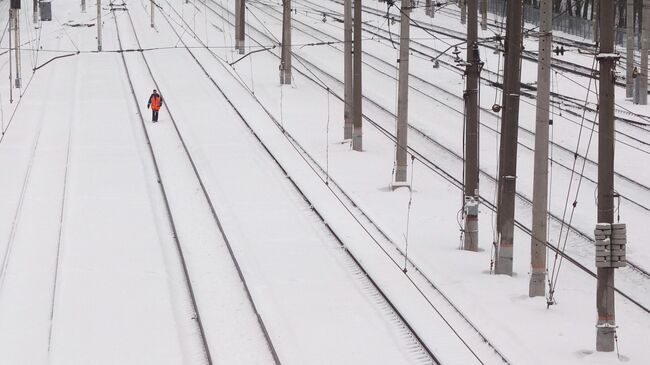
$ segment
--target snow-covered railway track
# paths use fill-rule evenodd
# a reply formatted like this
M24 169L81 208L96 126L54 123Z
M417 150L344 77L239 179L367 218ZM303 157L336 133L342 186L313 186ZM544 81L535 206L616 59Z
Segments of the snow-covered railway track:
M593 77L591 69L582 65L560 59L555 58L552 60L553 64L553 68L571 73L577 76L589 78ZM442 27L429 24L423 24L419 23L419 27L462 41L466 40L465 33L455 31ZM386 17L386 12L380 11L365 4L362 9L367 13L377 16ZM522 56L524 59L535 63L538 62L537 53L532 51L524 50ZM401 14L390 14L389 16L397 22L401 22ZM494 50L498 47L490 44L482 44L490 49ZM621 87L625 87L625 83L617 80L616 84ZM340 5L344 5L341 0L329 0Z
M188 290L201 340L201 345L207 363L212 365L213 361L210 344L201 315L196 293L190 273L182 240L182 236L177 231L175 220L176 215L171 206L165 179L160 169L161 158L157 155L153 147L154 143L151 137L142 114L138 113L139 117L147 142L150 155L153 162L165 205L166 212L172 228L174 239L184 272L184 280ZM251 294L236 257L234 255L228 237L223 229L212 202L207 192L202 178L198 171L193 157L188 148L183 136L178 129L175 119L170 110L169 114L179 143L183 148L184 153L210 209L210 214L228 250L229 257L237 271L237 275L240 280L257 322L262 333L269 353L276 365L280 364L275 348L269 337L263 320L259 314L256 304L252 299ZM134 81L124 54L125 49L121 39L117 17L114 15L113 19L115 23L122 60L136 106L140 102L134 88ZM120 8L116 10L125 10L138 48L142 48L129 10L125 8ZM157 85L156 79L144 53L140 53L143 62L153 83ZM227 295L236 297L236 289ZM216 354L215 358L223 358L223 354Z
M414 277L414 282L421 285L429 290L426 295L430 295L435 296L435 302L441 301L439 305L445 305L449 306L449 310L468 326L469 330L474 332L488 347L492 349L505 364L511 364L507 357L498 348L495 344L491 343L489 339L462 311L444 292L439 289L438 285L421 270L416 263L406 256L402 248L392 239L386 233L361 207L332 177L328 177L326 171L320 163L303 147L299 141L292 136L290 132L284 130L280 122L256 99L267 115L271 118L278 128L282 128L284 134L294 147L306 160L323 181L327 179L330 190L359 220L371 230L373 237L378 238L395 259L406 260L409 264L407 272L415 272ZM301 72L302 76L310 77ZM209 6L208 10L213 10Z
M650 131L647 117L640 115L616 106L615 113L615 119L624 123L616 126L616 137L617 142L639 149L646 153L650 153L650 150L642 149L644 147L650 147ZM596 103L586 103L581 100L551 90L552 102L557 110L572 115L576 120L564 116L560 113L553 116L580 126L583 113L583 109L589 112L593 116L597 115ZM465 73L464 68L455 62L455 57L449 54L440 51L416 39L411 39L411 52L427 59L435 59L445 67L461 76ZM368 22L363 22L363 30L374 38L379 39L393 45L399 42L389 31L380 27L374 26ZM501 89L503 85L496 80L503 78L496 72L484 66L481 76L482 83L490 87ZM527 98L521 101L534 107L537 86L521 83L521 94ZM328 11L327 16L340 23L344 22L341 13L332 13L330 9L309 0L299 0L311 6L318 7ZM464 40L464 35L457 34L456 40ZM528 57L531 62L537 61L536 55ZM481 46L494 50L489 44L485 43ZM491 77L485 77L486 73ZM588 117L586 121L590 122Z
M349 269L353 271L364 291L371 299L379 304L387 317L387 321L399 329L400 341L405 343L408 351L418 364L436 364L440 363L434 354L426 347L413 329L373 279L365 270L363 266L351 252L344 250L343 252L348 258ZM180 43L184 47L234 111L275 163L295 189L297 193L324 224L324 226L340 246L344 247L343 241L325 221L325 219L303 192L262 140L254 131L246 118L238 108L220 88L182 39L182 35L174 28L179 24L170 20L168 15L162 12L162 16L176 34ZM271 341L271 337L250 292L247 287L248 297L251 303L255 307L255 311L276 364L281 363L282 351L276 352L276 347ZM172 121L186 153L192 164L197 179L203 180L190 151L195 148L186 143L176 121L172 117ZM203 193L210 206L214 207L209 192L205 188L205 184L201 182ZM229 244L230 253L234 262L238 261ZM212 210L216 222L220 220L215 209ZM245 282L244 275L237 264L241 280ZM136 30L129 13L128 15L135 35ZM151 78L155 81L154 74L147 64ZM227 242L226 232L220 227L222 233ZM181 15L177 13L178 17L182 19ZM171 6L172 11L177 11ZM142 52L142 57L147 60Z
M435 355L423 342L419 336L380 287L366 271L361 263L350 250L345 250L344 253L350 257L352 266L366 277L367 285L372 286L371 291L376 293L376 300L384 302L385 309L390 315L398 318L399 326L403 328L403 336L411 338L411 351L421 354L419 359L423 363L441 364ZM166 14L164 17L178 37L180 42L204 73L236 112L239 117L277 166L291 183L297 193L309 206L312 211L318 216L329 232L336 240L339 245L345 248L344 242L330 226L315 206L291 176L284 168L281 163L264 142L255 132L250 123L237 107L221 89L191 50ZM167 2L172 10L185 25L187 31L190 27L173 5Z
M421 95L458 114L461 121L464 114L462 97L416 75L410 74L412 82L409 87ZM558 151L564 154L564 162L556 157L549 158L555 166L559 166L570 173L574 169L570 164L574 159L585 160L587 164L593 171L590 175L577 171L575 174L596 185L596 171L597 163L587 156L578 155L572 150L552 140L550 144ZM381 69L386 67L394 70L398 67L364 50L365 58L362 62L371 69L393 81L397 81L395 72L388 72ZM314 39L318 42L326 44L331 41L339 40L315 27L293 18L293 28ZM498 136L500 132L491 125L498 125L500 122L491 111L481 107L481 119L480 123L484 128ZM649 198L644 201L650 202L650 188L645 184L616 171L615 176L618 181L617 184L627 184L633 188L638 188L649 194ZM520 137L518 144L527 150L532 152L534 148L534 131L520 125L518 129L529 138ZM637 196L633 198L628 197L626 193L619 193L620 197L628 203L646 212L650 212L650 206L644 204L642 199ZM258 4L252 6L281 22L281 18L268 13L265 8L277 13L281 12L277 8L264 4L264 9ZM434 96L440 93L459 101L461 105L455 106ZM427 133L415 126L411 125L414 131L430 137L430 133ZM370 58L382 66L375 66L366 60ZM333 49L343 52L337 45L329 44ZM316 36L315 34L320 34L330 40L327 40ZM490 119L493 123L489 125L483 122Z
M415 132L429 143L434 144L436 149L441 149L444 153L449 154L462 163L463 158L459 153L448 147L433 137L427 132L409 123L409 128ZM340 85L342 85L341 79L333 75L318 65L295 53L294 57L300 58L302 62L317 70ZM626 182L635 187L642 188L646 193L650 193L650 188L620 173L615 173L619 181ZM593 239L592 235L573 225L568 226L572 232L587 241L593 243ZM646 212L650 212L650 208L644 204L621 193L621 197L630 204ZM631 269L636 271L647 280L650 280L650 272L643 267L638 265L633 262L628 262ZM385 113L394 118L396 117L393 112L385 108L378 102L364 94L363 98ZM440 104L446 107L453 108L442 101L435 98L432 94L413 88L426 97L436 101ZM532 206L532 200L527 196L518 191L517 197L524 204L528 206ZM486 177L492 184L496 184L496 177L488 171L481 169L481 176ZM386 77L394 78L394 76L380 70L364 60L364 64L380 73ZM563 219L555 213L548 213L552 220L560 225ZM573 170L567 165L555 160L554 164L570 172ZM562 149L570 158L574 153L562 146L554 144L558 149ZM423 85L425 84L438 90L442 90L435 85L424 80L419 80ZM588 176L583 175L584 179L592 184L596 184L595 179ZM518 143L531 152L533 147L520 142ZM314 38L313 32L318 32L318 29L312 29L312 32L304 32ZM521 127L519 127L525 132L534 137L533 132ZM587 160L589 166L596 167L595 161ZM491 130L494 133L498 133L495 129L488 126L482 123L483 126ZM367 55L384 63L385 61L371 55ZM582 175L580 172L575 172L576 177ZM458 98L455 95L448 93L451 97ZM333 46L336 49L340 51L337 47ZM277 17L274 18L279 21Z
M314 71L342 86L342 81L317 65L294 52L294 56L305 69L310 69L311 71L301 70L298 64L294 65L296 70L322 88L327 88L320 79L316 79ZM411 146L408 146L409 153L417 157L419 161L428 166L461 190L463 185L461 181L445 169ZM547 247L592 277L596 277L595 272L589 269L581 260L573 257L550 243L546 242ZM418 135L432 144L443 153L451 156L458 161L462 161L462 157L447 147L434 140L422 131L416 131ZM387 137L395 141L394 133L364 113L363 118ZM615 288L617 292L644 311L650 314L650 308L646 303L642 303L633 296L621 289ZM573 226L568 226L571 232L585 241L593 243L593 238L588 234ZM253 24L248 24L248 29L253 31L260 36L266 38L267 42L278 43L267 32L257 29ZM632 264L629 269L638 274L645 281L650 280L650 273L643 268ZM383 113L394 119L395 115L375 101L364 95L364 99ZM481 196L482 203L492 211L496 211L496 207L491 201L491 197ZM516 198L525 205L532 205L530 199L518 193ZM528 234L532 233L530 229L520 221L516 221L517 227ZM481 174L495 185L496 179L490 174L481 170ZM232 20L224 18L219 12L207 7L212 12L223 20L232 24ZM561 218L555 215L550 215L555 224L560 224ZM262 48L264 44L251 37L251 40L255 41ZM332 91L333 95L342 100L341 96ZM274 52L268 51L275 56L279 58ZM220 5L214 0L215 5ZM228 10L222 7L221 10Z
M189 276L187 265L184 255L182 246L179 240L165 185L160 171L158 159L155 154L149 133L145 125L145 119L140 112L138 115L149 149L151 159L155 167L155 171L159 182L161 192L165 205L166 212L174 235L174 239L182 265L184 274L183 278L187 287L196 318L196 322L199 329L205 358L208 364L213 364L212 359L204 330L193 287L192 282ZM118 42L125 71L134 101L138 105L139 101L133 85L134 83L124 55L124 49L121 38L117 19L115 16L115 9L113 9L113 18L116 29Z

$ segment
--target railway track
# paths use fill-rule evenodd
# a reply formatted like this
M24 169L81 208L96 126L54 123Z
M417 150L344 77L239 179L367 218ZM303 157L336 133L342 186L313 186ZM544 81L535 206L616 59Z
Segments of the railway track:
M316 65L299 55L294 53L294 56L299 64L303 66L306 70L300 70L297 65L294 65L295 69L305 77L324 89L332 90L334 89L323 83L321 79L317 79L313 71L317 72L337 83L343 85L340 80L324 71ZM425 165L455 186L460 189L463 187L462 182L446 171L423 154L409 146L408 148L409 152ZM559 249L548 242L546 242L547 247L589 275L595 278L596 274L591 270L574 258ZM393 142L396 140L394 134L364 113L363 118ZM614 288L618 293L633 303L645 312L650 313L650 309L638 301L628 294L617 288ZM271 37L267 32L259 30L249 23L248 28L269 41L279 43L279 40ZM574 227L569 227L570 231L585 240L593 243L593 239L587 234ZM365 100L378 109L394 118L395 116L389 111L382 107L372 100L364 96ZM496 211L496 208L487 197L481 196L482 203L492 211ZM630 269L641 275L646 279L650 279L650 274L642 268L639 267ZM455 157L457 160L461 157L434 141L432 141L440 147L442 151ZM532 233L523 223L516 221L516 226L529 235ZM225 18L217 11L208 7L209 10L226 22L232 24L231 20ZM525 204L530 204L530 200L523 198L519 194L518 198ZM232 14L228 9L224 9L221 5L212 0L213 3ZM280 57L270 50L266 50L278 59ZM341 96L333 92L333 95L342 101L343 100ZM263 46L263 44L251 37L256 42L258 46ZM494 178L487 174L488 179L494 182ZM557 223L561 220L557 217L552 217ZM426 138L427 135L418 134Z
M400 324L405 330L404 337L410 341L409 351L419 353L419 363L426 364L440 364L437 358L423 343L421 339L394 305L363 267L361 263L349 250L344 251L352 261L353 265L362 273L363 280L367 280L369 285L373 287L377 294L387 307L391 317L397 317ZM179 43L188 53L236 113L244 124L251 132L291 183L296 191L325 225L328 230L340 245L344 247L344 243L324 220L322 216L292 178L288 175L281 164L259 137L255 133L249 123L243 115L210 75L188 46L176 29L178 22L171 21L168 15L163 12L163 17L178 37ZM277 365L280 360L263 323L261 322L269 345L273 352ZM187 155L191 160L191 155L175 122L172 120ZM169 3L170 7L189 29L190 27L176 10L173 5ZM201 183L204 195L212 207L212 203L203 183ZM199 172L194 164L193 168L198 179L202 179ZM241 279L246 281L237 264ZM252 305L256 305L247 289ZM258 319L262 321L262 317L256 308ZM233 261L237 259L230 248ZM213 208L215 220L219 220ZM225 240L227 238L222 230ZM142 57L146 59L142 52Z
M416 151L409 148L411 153L427 165L431 166L442 176L449 181L455 186L462 189L462 183L443 170L437 167L435 163ZM383 231L372 221L350 197L334 182L332 186L339 192L340 199L345 200L356 209L360 216L369 221L373 228L379 232ZM294 138L290 136L274 118L272 118L276 124L276 126L282 130L295 147L304 157L310 161L310 164L322 174L323 172L322 167L318 165L315 161ZM578 261L558 250L553 246L547 243L548 246L573 264L593 277L595 277L595 273L579 263ZM206 8L224 21L228 23L232 26L232 22L229 18L233 15L230 11L222 7L220 12L213 9L207 5ZM394 136L389 132L364 115L364 118L381 131L385 135L394 141ZM437 290L435 284L424 275L411 260L409 267L422 274L429 286ZM622 291L616 289L618 293L630 300L637 305L650 314L649 310ZM302 70L298 70L298 72L324 88L327 88L316 80L306 72ZM384 240L391 242L394 247L398 247L384 233L380 233ZM256 29L249 23L249 29L253 29L258 33L270 39L265 33ZM517 222L518 227L529 234L530 232L523 224ZM496 209L489 201L485 200L484 203L491 209ZM222 12L225 10L231 15L228 18L224 17ZM251 38L257 45L261 46L263 45L253 38ZM200 37L195 35L194 39L200 42ZM218 58L214 53L209 50L213 57ZM266 50L270 53L277 57L271 50ZM335 93L333 95L340 99L340 96ZM186 24L186 30L190 28L189 24ZM503 362L507 362L506 358L502 357ZM213 1L214 4L219 6L221 5ZM312 67L314 65L307 64L305 65ZM220 60L220 63L223 67L222 60ZM501 355L496 348L495 351ZM242 85L246 87L242 80ZM305 59L299 62L305 62ZM203 44L206 49L208 48ZM202 9L197 10L202 11Z
M36 127L27 162L27 167L21 184L20 191L13 218L13 220L0 265L0 297L4 291L5 283L8 274L7 270L11 263L16 235L19 228L27 193L30 185L33 170L39 149L42 132L46 125L45 119L46 119L45 111L43 110ZM52 293L49 304L50 322L48 328L48 350L52 340L53 320L55 315L57 287L58 283L58 274L60 269L59 260L59 254L61 246L61 234L63 227L63 217L66 199L69 155L71 142L71 132L72 126L69 128L65 144L65 148L66 152L62 188L62 197L59 218L59 236L57 240L56 256L54 273L52 281ZM22 100L22 95L19 96L18 103L12 113L9 121L0 138L0 142L4 141L5 133L11 124ZM32 76L27 86L31 83Z
M433 144L443 152L452 156L462 164L463 157L456 152L441 143L422 130L410 124L408 128L422 137L429 143ZM317 65L294 53L294 56L300 58L304 63L326 75L340 85L342 85L342 81L336 77L330 74ZM569 226L570 230L577 235L593 244L594 241L590 233L584 232L578 228L573 226ZM644 268L634 263L628 261L629 266L647 279L650 279L650 272ZM392 112L383 107L377 102L364 95L364 99L371 103L377 108L394 118L396 117ZM619 174L619 178L645 190L650 194L650 188L629 178ZM650 212L650 208L629 197L623 197L627 202L645 211ZM492 183L496 185L497 181L495 176L484 170L480 170L481 176L486 178ZM532 200L518 191L517 195L518 199L527 206L532 206ZM560 225L562 221L562 217L549 212L550 217ZM416 89L422 94L448 107L450 107L441 101L436 99L429 94ZM555 163L571 172L570 167L556 161ZM592 184L596 184L595 180L587 176L583 177ZM572 155L574 153L561 146L556 147L562 148L565 152ZM368 55L393 67L395 67L376 57ZM522 145L531 152L533 148L530 146ZM394 78L390 73L384 73L384 76ZM534 135L530 130L523 129L524 132ZM376 70L377 68L366 63L367 66ZM592 166L597 166L595 162L590 161ZM494 128L489 129L495 133L497 132ZM429 84L439 90L435 85ZM261 9L258 6L254 5L257 9ZM310 31L310 36L315 37ZM318 31L316 28L311 30ZM337 49L340 51L337 47L331 46ZM457 96L449 94L456 98Z
M414 263L409 260L410 268L419 274L419 279L433 290L437 292L439 296L451 306L455 312L462 316L464 321L477 333L481 340L489 346L505 364L511 364L506 358L473 323L468 319L452 301L439 290L435 283L424 276L418 267ZM302 157L314 170L317 174L321 174L319 177L324 184L326 181L322 175L324 171L320 165L316 162L298 142L288 134L281 124L264 106L251 91L251 97L255 99L258 104L266 113L269 117L282 132L296 150ZM330 189L335 196L340 197L340 201L346 208L351 207L358 212L363 219L367 219L375 230L380 233L382 239L390 244L394 248L398 248L398 251L404 258L403 253L393 241L375 224L368 217L354 202L337 184L330 180L327 185L336 189L337 193ZM209 49L200 39L198 35L194 34L195 40L201 43L204 48ZM207 9L221 17L217 12L206 4ZM177 16L182 19L182 15L175 9L173 9ZM214 53L210 51L211 55L220 62L218 58ZM355 263L360 264L356 257L352 256ZM184 20L186 27L185 31L191 27ZM197 58L195 58L196 62L203 68ZM294 182L295 189L299 189L298 187ZM206 76L210 77L209 73L205 72ZM242 86L247 87L242 81ZM478 357L479 362L484 363ZM315 212L322 218L320 213ZM202 9L197 8L198 11L202 11ZM229 20L225 19L223 20L229 22ZM352 214L354 212L347 210ZM342 246L344 242L340 242ZM307 199L304 195L303 198ZM332 231L335 236L337 235ZM191 53L188 47L188 51Z
M243 124L252 134L283 174L289 181L296 192L301 198L319 218L329 232L341 247L345 247L344 242L329 225L324 218L304 192L300 188L296 182L287 172L281 163L272 153L262 140L256 133L247 119L228 96L217 83L192 51L176 28L176 24L171 21L167 15L163 16L171 28L178 37L179 41L197 65L236 113ZM385 304L391 315L397 317L401 327L405 329L405 336L411 338L411 343L409 346L411 350L420 353L420 363L427 364L441 364L436 356L424 343L417 333L393 303L370 275L355 255L348 250L345 250L346 255L350 258L354 267L362 272L369 285L373 287L375 292ZM173 5L166 0L165 1L176 15L184 24L186 28L183 30L189 30L191 27ZM194 37L197 41L201 38L194 33Z
M616 107L616 119L634 131L623 131L621 125L617 126L617 134L625 137L631 141L650 148L650 142L638 136L639 132L647 137L650 136L650 118L632 112L620 107ZM464 68L455 62L455 57L440 51L415 39L411 39L411 52L424 59L432 60L436 59L448 69L462 76L465 72ZM581 120L583 108L593 115L597 115L597 103L585 103L585 101L555 92L551 92L552 97L551 102L559 109ZM393 39L393 35L387 30L367 22L363 22L364 31L373 37L393 45L398 42ZM497 81L502 77L498 73L484 67L482 71L481 82L488 86L501 89L503 85ZM521 94L527 97L521 101L535 107L534 102L537 88L533 85L521 83ZM438 27L434 29L418 23L418 26L430 32L434 32L446 35L460 41L466 39L464 34ZM317 7L327 11L327 16L339 23L343 23L342 14L309 0L299 0L311 7ZM578 126L580 123L565 117L560 114L554 116L564 119ZM494 50L501 50L489 43L482 43L481 46ZM532 62L537 62L536 55L527 59ZM386 17L378 13L375 8L373 14ZM619 143L629 144L628 143L617 139ZM492 77L484 77L487 73ZM633 117L637 119L631 119L625 116ZM650 153L650 149L643 152Z
M169 201L167 190L159 168L159 160L154 151L151 138L143 117L141 113L138 113L140 124L146 140L149 152L159 184L161 194L162 194L167 217L173 233L174 241L181 263L184 275L185 285L188 291L201 339L201 345L206 362L211 365L213 362L203 324L197 302L192 282L190 278L188 267L185 257L184 251L177 232L176 225ZM115 11L125 11L129 16L129 20L131 24L134 36L138 44L138 48L141 48L129 11L123 3L123 8L118 5L110 4L113 15L113 19L116 29L118 43L121 57L125 73L127 77L131 93L136 107L140 104L134 88L134 83L124 54L125 48L122 42L119 25ZM140 53L152 79L155 82L144 53Z
M562 70L580 76L590 78L594 77L590 68L567 61L555 58L552 61L552 68ZM464 41L467 37L464 33L451 30L430 24L422 24L418 23L419 27L428 31L442 34L460 41ZM536 52L527 50L523 50L522 54L522 58L534 62L538 62L538 56ZM367 5L363 5L363 10L368 13L377 16L386 16L386 12L380 11ZM401 14L389 14L390 18L396 22L401 22ZM482 45L493 50L498 50L497 46L487 43ZM342 6L344 3L340 0L330 0ZM617 81L617 86L625 87L625 83L623 82Z
M458 114L462 118L464 111L460 108L452 106L446 101L435 98L434 94L442 93L463 103L463 98L416 75L410 74L411 80L416 82L421 87L431 89L427 92L411 84L410 88L424 97L432 100ZM307 36L312 37L319 43L327 44L328 41L315 35L319 34L333 41L339 40L315 27L293 18L294 29L302 32ZM365 57L364 64L378 73L397 82L395 72L388 72L365 61L369 58L386 67L396 70L396 66L377 56L363 50ZM565 154L567 161L572 161L576 159L583 159L593 168L597 168L597 163L586 156L581 155L560 144L551 141L551 145ZM481 125L496 135L500 135L500 131L482 121L486 119L492 119L497 126L499 121L491 111L481 107ZM650 194L650 187L618 172L614 174L619 181L637 187ZM534 151L534 132L520 125L518 129L529 137L529 143L517 142L521 146L530 151ZM649 213L650 208L621 193L622 198L629 203ZM280 16L270 14L257 5L252 6L281 22L281 15L278 9L269 6L265 7ZM556 159L550 159L557 165L571 172L571 167ZM577 173L592 184L596 184L595 178ZM337 45L329 43L330 47L338 51L343 52ZM416 127L412 127L419 133L426 134Z

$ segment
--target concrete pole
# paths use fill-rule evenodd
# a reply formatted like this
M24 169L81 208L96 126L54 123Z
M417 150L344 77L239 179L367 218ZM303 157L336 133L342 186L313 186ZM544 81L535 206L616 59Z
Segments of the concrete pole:
M236 21L236 48L239 52L239 54L245 54L245 0L236 0L236 9L235 13Z
M352 0L345 0L344 3L344 105L344 140L352 139L353 131L352 104L353 106L353 82L352 37Z
M517 166L517 147L521 72L520 68L522 39L522 0L509 0L507 4L507 18L506 29L504 90L503 94L502 131L500 142L499 188L499 196L497 216L497 226L499 239L495 272L499 274L512 275L513 255L514 218Z
M355 151L362 151L362 92L362 6L362 0L354 0L354 32L353 36L354 40L353 45L353 127L353 133L352 146Z
M614 167L614 95L615 82L614 75L616 58L611 56L615 52L614 38L615 2L610 0L601 0L600 25L600 53L598 57L600 63L599 82L599 98L598 171L598 212L597 223L614 223L614 179L613 175ZM615 311L614 288L614 268L597 268L597 310L598 314L596 351L613 351L615 347Z
M460 17L461 24L466 24L467 18L467 0L459 0L458 4L459 4L461 12Z
M8 25L9 31L8 37L9 49L8 59L9 61L9 82L10 86L9 89L10 99L10 103L14 102L13 101L13 82L12 75L13 77L12 68L12 56L11 58L12 44L11 40L12 38L13 20L14 14L13 9L10 8L9 11L9 27ZM4 133L4 131L1 132Z
M593 39L596 43L599 39L599 23L598 19L599 13L599 0L595 0L593 1L594 13L594 18L592 22L593 26Z
M235 49L239 50L240 44L239 39L239 35L240 31L239 30L241 27L240 19L241 19L239 15L241 9L240 4L241 0L235 0Z
M33 23L37 23L38 21L38 0L33 0Z
M411 0L402 0L401 7L400 51L399 66L398 97L397 126L396 135L395 164L394 183L404 183L407 179L407 171L408 167L407 160L408 132L408 95L409 73L410 35L410 26Z
M86 12L86 2L85 0L81 0L81 12L84 13Z
M644 0L643 7L642 33L640 66L639 96L638 100L640 105L648 105L648 52L650 44L650 0Z
M634 0L627 0L626 21L626 46L627 50L626 59L626 98L633 99L634 95L634 80L633 76L635 48L634 35Z
M480 0L480 4L481 22L481 29L483 30L487 30L487 13L488 5L487 0Z
M15 60L16 64L15 85L16 88L21 88L21 66L20 47L21 43L20 38L20 9L14 9L15 31Z
M97 42L98 51L101 52L102 50L102 30L101 9L101 0L97 0L97 38L98 44Z
M426 0L425 7L425 14L430 17L433 18L435 14L435 0Z
M478 251L478 214L479 180L479 97L478 90L480 67L478 40L478 0L467 0L468 13L467 30L467 45L466 88L464 96L466 117L465 140L465 167L464 206L465 212L464 241L463 250Z
M155 27L155 4L153 0L151 0L150 3L150 27L153 28Z
M280 69L280 84L291 84L292 80L291 50L291 0L283 0L283 23L282 46Z
M531 246L531 263L532 271L529 284L529 297L545 296L546 258L547 218L548 194L548 174L550 107L550 90L552 31L552 0L542 0L540 7L540 32L538 50L539 58L537 80L537 96L536 119L534 168L532 225Z

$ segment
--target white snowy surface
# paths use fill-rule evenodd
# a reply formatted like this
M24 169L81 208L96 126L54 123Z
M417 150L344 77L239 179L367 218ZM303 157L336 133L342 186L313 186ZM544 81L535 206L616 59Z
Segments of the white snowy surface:
M206 364L205 353L171 224L175 226L213 362L233 364L273 363L273 358L220 229L228 239L282 364L379 364L424 363L426 359L390 307L337 242L324 220L443 365L480 363L469 349L487 365L502 361L424 279L425 274L513 364L646 364L650 358L650 315L618 295L616 301L620 355L595 353L595 280L565 260L556 292L558 303L547 310L544 298L527 298L530 240L523 231L515 231L514 277L489 276L493 217L485 206L480 215L481 253L458 251L458 222L461 192L423 164L410 165L412 196L407 189L389 190L395 145L367 122L364 126L364 153L353 152L342 138L342 102L303 75L319 77L334 94L342 95L342 86L314 67L306 67L294 59L293 86L278 86L278 49L254 53L230 67L240 56L232 49L234 33L229 13L235 2L222 0L184 4L184 0L160 1L154 29L149 26L149 1L125 1L144 52L123 53L138 103L133 98L117 40L118 29L124 48L138 48L126 11L103 8L103 53L96 53L96 27L68 27L63 23L94 23L95 3L82 14L76 0L53 1L54 20L32 28L30 2L21 11L23 87L10 104L8 83L0 85L2 131L0 151L0 362L10 364ZM436 90L412 78L410 122L439 143L439 147L411 131L409 145L453 176L462 179L462 162L440 146L462 155L462 101L463 81L458 74L444 67L433 71L428 60L412 57L411 75L436 83ZM364 114L392 132L396 102L396 70L368 55L394 63L397 52L389 43L367 38L364 72ZM315 28L341 40L341 24L321 21L320 10L342 11L336 2L295 1L293 44L307 44L325 38ZM273 45L268 35L280 39L279 1L248 3L247 52ZM650 269L650 249L642 243L649 232L648 212L624 200L619 208L630 238L629 259ZM650 182L643 145L617 143L617 172L649 186ZM294 47L293 52L342 81L342 45ZM490 175L496 175L496 155L498 118L483 111L481 165ZM650 306L649 280L629 269L618 270L616 285L644 305ZM584 181L573 224L589 233L595 224L594 184ZM580 129L575 116L556 117L555 141L573 152ZM571 175L554 163L551 211L561 215ZM518 192L532 197L532 152L520 146ZM572 233L566 251L593 271L593 245ZM463 33L455 11L441 11L430 21L418 8L412 17ZM150 124L146 101L155 86L166 98L159 124ZM650 207L650 192L617 178L617 190ZM558 76L555 91L583 100L587 91ZM534 131L534 101L521 102L522 127ZM412 36L441 51L448 46L413 28ZM408 201L413 200L408 229L408 252L412 265L403 273ZM162 180L160 185L139 118L143 117ZM530 225L530 205L517 202L517 220ZM495 100L494 88L482 86L482 105L488 109ZM182 135L207 192L207 198L178 137ZM616 103L649 117L648 107L633 106L619 96ZM481 194L491 199L495 185L482 176ZM498 57L485 50L486 68L497 71ZM569 53L566 59L591 67L587 56ZM558 150L553 156L570 167L572 154ZM524 76L534 82L535 64L526 61ZM80 52L31 71L51 57ZM7 53L0 55L0 73L8 74ZM289 175L320 215L316 215L285 174ZM532 136L519 132L520 143L532 148ZM325 186L319 167L328 170L333 183ZM550 242L557 244L558 224L551 224ZM585 173L595 180L597 167L588 164ZM587 155L596 160L597 145L593 142ZM167 214L161 188L166 191L171 217ZM384 239L369 217L398 247ZM369 7L385 9L385 4L367 1ZM385 28L379 17L363 16ZM176 32L192 47L185 51ZM156 84L149 74L142 55L149 62ZM8 1L0 4L5 23ZM211 214L211 204L220 219L220 227ZM535 39L528 39L527 49L536 49ZM7 50L6 34L0 44ZM636 136L648 140L647 132Z

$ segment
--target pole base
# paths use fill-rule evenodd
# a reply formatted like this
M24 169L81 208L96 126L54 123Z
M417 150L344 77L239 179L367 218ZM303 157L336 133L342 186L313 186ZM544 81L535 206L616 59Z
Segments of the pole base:
M390 186L391 191L394 191L400 188L406 188L410 189L411 188L409 184L405 182L398 182L394 181L390 184L389 188Z
M529 297L545 297L546 292L545 291L545 286L546 272L533 272L531 275L529 285Z
M499 275L506 275L513 276L513 250L512 246L507 246L501 245L498 250L498 256L496 262L495 273Z
M463 250L469 251L478 252L478 216L468 216L465 218L464 235L464 241Z
M616 328L615 324L606 322L607 323L600 323L597 325L597 329L596 350L599 352L613 352L615 349L615 336Z
M290 71L280 71L280 84L285 85L290 85L292 82L292 75Z
M352 132L353 128L351 123L345 123L344 126L344 138L345 140L349 140L352 139Z
M353 150L361 152L362 150L362 136L360 135L353 135L352 144Z
M239 54L245 54L245 42L242 40L236 40L235 47L238 51Z
M394 180L394 184L406 184L407 176L407 166L403 165L404 166L397 165L395 169Z

